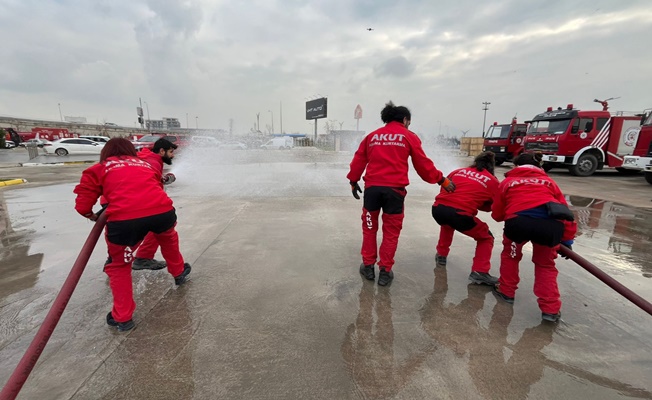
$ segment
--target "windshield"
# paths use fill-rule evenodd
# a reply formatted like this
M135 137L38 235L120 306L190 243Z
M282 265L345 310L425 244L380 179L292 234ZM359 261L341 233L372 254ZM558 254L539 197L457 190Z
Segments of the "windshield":
M569 119L565 119L561 120L546 120L534 121L531 123L527 133L536 135L539 134L563 134L567 129L570 124L571 120Z
M138 138L138 142L156 142L156 141L161 138L158 136L144 136L139 139Z
M485 136L485 138L496 139L500 138L503 139L508 138L511 127L511 125L492 125L489 130Z

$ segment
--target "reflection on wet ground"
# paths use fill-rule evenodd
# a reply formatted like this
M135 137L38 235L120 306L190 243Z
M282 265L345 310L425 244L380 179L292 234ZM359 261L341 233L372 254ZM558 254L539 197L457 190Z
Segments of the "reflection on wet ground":
M576 241L590 247L596 253L591 256L596 256L623 270L641 270L643 277L652 278L652 258L650 254L650 243L652 239L652 210L636 208L623 205L610 201L573 196L566 196L568 202L577 217L578 232Z
M30 228L30 221L22 219L14 214L14 220L12 220L3 192L0 191L0 277L0 299L4 298L11 294L33 287L37 279L43 257L43 253L30 254L30 247L35 231Z

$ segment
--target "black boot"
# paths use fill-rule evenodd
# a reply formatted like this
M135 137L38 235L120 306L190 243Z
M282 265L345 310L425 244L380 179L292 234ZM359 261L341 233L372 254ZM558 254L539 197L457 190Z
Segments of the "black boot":
M365 265L362 263L359 268L360 274L364 276L366 278L365 279L373 281L375 278L374 264L369 265Z
M120 332L128 331L134 328L135 324L131 318L129 321L123 322L117 322L113 317L111 312L109 312L106 317L108 326L117 327Z
M385 286L389 285L392 281L394 277L394 273L391 271L387 271L382 267L380 267L378 283L379 286Z
M174 276L175 284L177 285L181 285L187 281L187 277L191 271L191 267L189 263L184 263L184 271L179 275L175 277Z

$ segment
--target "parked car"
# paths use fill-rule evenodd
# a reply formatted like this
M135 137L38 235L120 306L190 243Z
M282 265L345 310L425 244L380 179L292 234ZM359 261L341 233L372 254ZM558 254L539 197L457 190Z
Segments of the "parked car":
M9 140L5 140L5 148L9 149L17 147L16 146L15 142Z
M60 139L44 145L43 149L46 154L55 154L61 156L80 154L100 154L100 153L105 143L99 143L88 139L78 138L67 138L63 139Z
M35 144L39 147L44 147L45 144L53 143L49 141L44 139L30 139L26 141L20 143L19 146L24 147L26 147L27 144Z
M244 143L238 142L227 142L221 144L217 147L218 149L237 150L243 150L247 149L247 147Z
M143 136L137 140L132 142L138 151L143 148L147 148L151 149L156 141L161 138L164 138L175 144L180 147L188 145L189 141L189 137L182 135L170 135L155 133Z
M83 135L78 137L81 138L91 140L95 142L101 143L105 143L109 141L110 139L110 137L104 136L97 136L87 135Z
M266 149L275 149L279 150L290 149L294 147L293 138L291 137L278 137L270 140L266 143L260 146L261 148Z
M208 147L219 146L222 142L213 137L207 136L191 136L190 142L195 145L199 145L204 147Z

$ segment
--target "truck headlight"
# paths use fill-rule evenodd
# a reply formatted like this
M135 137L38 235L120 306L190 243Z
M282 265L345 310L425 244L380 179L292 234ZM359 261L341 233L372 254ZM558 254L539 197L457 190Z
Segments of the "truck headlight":
M500 147L500 152L504 152L505 151L505 147Z

